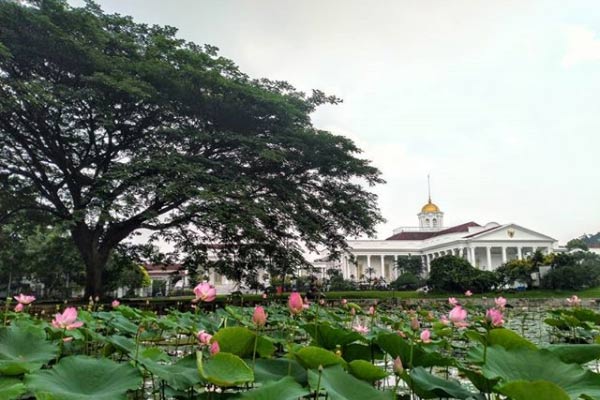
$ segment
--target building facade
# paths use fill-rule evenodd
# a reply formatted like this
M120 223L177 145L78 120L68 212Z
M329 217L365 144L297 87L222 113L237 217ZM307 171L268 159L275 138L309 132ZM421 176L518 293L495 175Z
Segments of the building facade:
M413 227L401 227L394 230L392 235L384 240L349 240L349 253L341 259L338 265L346 279L360 280L369 275L385 278L388 282L397 278L396 261L400 256L412 256L420 258L425 271L429 272L432 260L442 256L453 255L464 258L477 268L488 270L493 270L510 260L521 259L539 250L546 254L558 250L558 242L554 238L513 223L501 224L493 222L482 225L475 222L470 222L446 228L443 222L444 213L432 202L431 197L418 214L419 226Z

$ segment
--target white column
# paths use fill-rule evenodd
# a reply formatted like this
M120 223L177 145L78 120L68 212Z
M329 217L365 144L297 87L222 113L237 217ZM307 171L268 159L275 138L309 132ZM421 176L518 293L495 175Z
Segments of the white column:
M476 264L475 251L475 247L470 247L469 249L470 261L473 266L477 266L474 264Z
M546 247L546 254L551 254L552 252L552 248L550 247Z
M520 261L521 260L523 259L522 252L522 248L523 247L519 246L517 248L517 257Z
M381 264L381 278L382 276L385 280L385 259L384 261L385 256L383 255L380 256Z
M492 263L491 252L491 248L490 246L486 246L487 265L488 270L492 270Z
M368 274L367 271L363 271L363 274L368 276L370 272L371 264L371 255L367 255L367 268L369 272ZM357 277L357 279L360 279L360 277Z
M398 272L397 265L398 255L394 255L394 259L393 272L395 278L398 278Z
M507 259L506 246L502 246L502 262L504 265L507 261Z

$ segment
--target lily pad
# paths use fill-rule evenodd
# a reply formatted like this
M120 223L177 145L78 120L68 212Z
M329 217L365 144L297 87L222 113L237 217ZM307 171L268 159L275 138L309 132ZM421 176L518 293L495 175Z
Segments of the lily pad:
M345 361L334 353L319 347L311 346L307 346L294 353L294 356L300 364L309 369L315 369L320 366L325 367L338 364L345 365Z
M52 369L37 371L25 377L25 382L29 390L33 392L38 399L51 400L82 400L86 399L103 400L126 400L128 391L138 389L142 383L142 379L138 370L127 364L120 364L105 358L98 359L86 356L70 356L62 359Z
M319 373L313 370L309 370L309 380L311 388L315 390L317 385L326 391L330 400L389 400L393 399L393 393L390 391L383 391L375 389L369 384L354 377L343 370L341 366L337 365L322 370L320 380L319 379Z
M4 375L14 376L33 371L41 368L45 364L56 357L58 352L58 347L54 344L46 340L39 335L27 330L16 327L10 327L0 330L0 373Z
M285 377L278 381L267 383L259 388L243 393L241 397L242 399L257 400L270 400L274 399L283 400L295 400L303 397L309 394L310 392L299 384L291 377Z
M204 362L202 352L197 352L197 367L201 377L205 380L218 386L225 387L235 386L254 381L254 374L252 370L242 359L235 355L230 353L220 352Z
M381 368L376 366L369 362L364 360L354 360L348 364L348 370L351 374L357 378L371 383L379 380L383 379L389 375L386 371Z
M25 386L21 380L14 378L0 377L0 400L10 400L19 398L26 390Z
M509 397L513 400L570 400L569 395L560 387L552 382L544 381L526 381L520 380L510 382L499 388L499 392Z

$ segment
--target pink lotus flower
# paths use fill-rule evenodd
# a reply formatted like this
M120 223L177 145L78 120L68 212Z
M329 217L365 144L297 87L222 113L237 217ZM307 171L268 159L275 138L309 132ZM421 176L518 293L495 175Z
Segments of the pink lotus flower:
M450 311L448 316L450 321L456 326L459 327L465 327L468 325L465 321L467 316L467 311L463 309L460 305L457 305Z
M419 320L415 317L413 317L410 322L410 326L413 331L416 331L420 329L420 324Z
M444 315L440 317L440 323L444 324L442 325L446 325L450 324L450 322L446 316Z
M265 325L266 324L267 316L263 307L261 306L256 306L254 310L253 317L252 319L254 323L257 327L261 327Z
M467 290L464 294L465 296L470 297L474 294L469 290Z
M18 312L22 312L24 308L24 307L23 303L19 303L15 306L14 311L18 313Z
M456 298L455 297L451 297L449 298L448 299L448 303L453 306L459 305L458 304L458 302Z
M399 330L398 329L397 333L400 337L405 338L406 338L406 334L403 331Z
M194 300L195 301L211 302L215 300L216 296L216 290L213 286L206 282L204 282L197 285L193 290L196 297Z
M120 306L120 302L116 299L111 302L111 306L112 308L116 308Z
M487 310L486 315L486 319L490 322L492 326L499 327L503 325L504 324L503 315L501 311L493 308Z
M507 303L507 300L503 297L499 296L501 297L496 298L495 301L495 305L500 309L504 309Z
M306 297L304 297L303 304L303 309L308 309L310 307L310 303L308 298Z
M360 323L355 325L351 328L355 331L362 334L366 334L369 332L369 328L365 325L361 325Z
M347 299L342 299L341 302L341 304L345 306L346 304L347 306Z
M292 292L290 295L288 302L288 306L290 310L293 315L299 314L304 308L304 304L301 295L297 292Z
M398 356L394 359L393 364L393 372L397 375L401 375L404 371L403 365L401 360L399 356Z
M565 301L571 306L579 306L581 302L581 299L576 295L573 295Z
M62 314L60 313L55 314L55 317L52 322L52 326L58 329L62 329L71 330L81 327L83 324L83 322L77 320L77 312L76 308L72 307L67 307Z
M20 304L24 305L28 305L35 301L37 297L33 296L24 295L22 293L17 296L14 296L14 299Z
M210 354L214 356L215 355L220 352L220 347L217 341L214 341L210 347Z
M368 312L368 314L372 316L375 315L375 308L374 306L370 306Z
M267 299L268 295L265 293L262 294L262 299Z
M319 302L319 303L321 306L325 305L325 300L324 299L320 299Z
M355 308L351 308L350 311L350 313L353 317L356 313L356 312Z
M202 330L197 333L197 338L199 342L203 345L209 345L212 338L212 335L211 335L207 333L203 330Z
M427 329L426 329L422 331L420 335L420 338L423 343L430 343L431 341L430 336L431 338L431 334L429 330Z

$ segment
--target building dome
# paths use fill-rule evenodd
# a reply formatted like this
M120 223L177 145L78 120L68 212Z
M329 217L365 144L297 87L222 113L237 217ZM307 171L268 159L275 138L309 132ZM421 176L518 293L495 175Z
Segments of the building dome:
M440 210L438 206L431 202L431 200L429 200L429 202L425 205L422 207L421 212L426 213L436 213L440 212Z

